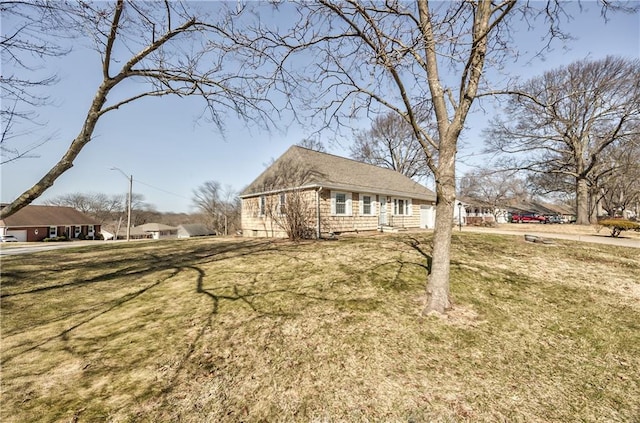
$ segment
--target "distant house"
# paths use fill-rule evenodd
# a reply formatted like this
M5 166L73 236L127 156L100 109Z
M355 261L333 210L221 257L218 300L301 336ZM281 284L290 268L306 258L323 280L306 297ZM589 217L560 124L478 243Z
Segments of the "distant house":
M157 223L147 223L133 228L141 231L145 233L150 234L152 239L159 239L164 238L177 237L178 229L179 228Z
M515 214L528 213L536 214L546 216L560 216L565 223L572 222L575 220L575 212L571 207L538 201L513 201L509 203L508 208L510 212Z
M338 233L350 231L391 230L402 228L433 228L435 220L435 193L427 188L398 172L335 155L319 152L293 145L241 193L242 207L242 231L244 236L271 237L285 237L286 233L281 222L286 209L292 201L303 202L308 211L309 232L317 237L330 233Z
M473 226L479 226L488 225L494 223L504 223L508 222L508 210L505 208L497 207L486 201L476 199L468 197L458 199L457 203L462 202L462 208L463 224L467 224ZM457 206L453 213L457 216L458 213ZM455 222L457 225L457 220Z
M179 228L157 223L148 223L142 225L131 227L129 233L130 239L150 239L173 238L177 237L178 229ZM105 230L101 231L105 240L120 239L126 239L127 233L126 227L120 227L117 231L117 233Z
M12 215L0 221L0 234L13 235L20 241L26 242L41 241L46 238L52 238L64 236L70 239L96 239L100 231L100 224L92 218L70 207L35 205L28 205Z
M121 226L117 231L113 230L108 230L102 229L101 233L105 240L126 239L127 235L126 227ZM152 239L153 235L150 233L145 231L140 227L131 227L129 233L130 239Z
M204 236L215 235L214 231L208 229L205 225L201 224L182 224L177 227L177 238L184 238Z

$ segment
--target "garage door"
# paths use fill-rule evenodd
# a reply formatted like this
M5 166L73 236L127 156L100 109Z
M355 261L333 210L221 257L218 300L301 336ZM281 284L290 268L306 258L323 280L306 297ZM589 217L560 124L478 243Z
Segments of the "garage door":
M16 237L20 242L26 242L27 240L27 230L10 230L5 233L8 235L12 235Z
M433 229L435 225L435 211L433 206L427 205L420 205L420 227L422 228Z

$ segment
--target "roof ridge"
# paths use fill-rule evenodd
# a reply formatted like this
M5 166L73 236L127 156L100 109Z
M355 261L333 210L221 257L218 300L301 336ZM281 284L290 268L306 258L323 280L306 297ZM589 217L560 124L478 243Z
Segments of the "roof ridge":
M296 147L300 149L306 150L313 153L321 154L331 156L336 158L353 162L363 165L374 167L374 168L392 172L397 173L409 179L414 180L406 175L396 170L390 168L377 165L354 159L355 158L341 156L333 153L322 152L304 147L295 144L290 147ZM414 181L419 184L419 182Z

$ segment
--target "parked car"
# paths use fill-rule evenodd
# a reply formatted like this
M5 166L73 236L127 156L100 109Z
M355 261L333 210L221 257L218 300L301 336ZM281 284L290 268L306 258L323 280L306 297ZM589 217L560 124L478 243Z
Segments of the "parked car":
M551 215L553 216L548 216L548 223L554 223L559 224L564 223L564 221L562 217L558 215Z
M548 219L546 216L542 216L537 214L529 213L525 213L521 214L512 214L512 223L548 223Z
M18 242L18 240L15 236L11 235L0 235L0 242Z

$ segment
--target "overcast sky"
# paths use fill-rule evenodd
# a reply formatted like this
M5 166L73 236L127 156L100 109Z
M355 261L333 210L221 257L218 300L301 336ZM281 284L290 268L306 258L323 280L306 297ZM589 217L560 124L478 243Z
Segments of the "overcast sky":
M260 174L268 162L311 133L313 129L294 126L270 133L253 128L248 130L242 122L230 118L226 123L226 132L224 137L211 125L197 119L202 111L202 102L196 99L166 97L159 99L145 99L108 114L99 121L93 139L83 150L74 164L34 205L58 195L77 192L117 194L126 192L129 183L121 173L109 169L115 166L134 178L134 192L140 194L160 211L191 212L192 191L206 181L213 180L240 190ZM54 133L55 137L34 152L40 157L20 160L3 165L1 171L1 202L9 202L36 183L63 154L79 131L87 109L101 78L100 58L94 51L75 46L73 53L61 59L49 61L46 71L57 72L61 80L49 93L55 105L39 110L40 120L47 123L42 134ZM514 64L511 71L525 78L538 75L547 70L585 58L598 59L610 54L633 58L640 58L640 15L611 14L607 23L602 20L597 3L586 3L588 13L576 14L567 27L576 39L565 47L557 43L545 60L530 64ZM460 171L484 160L476 154L481 146L480 133L489 117L476 110L468 122L469 129L464 136L467 147L459 153L464 163ZM332 133L322 139L330 152L345 156L350 140L347 135L336 139ZM534 50L542 34L527 32L523 30L517 37L521 50Z

